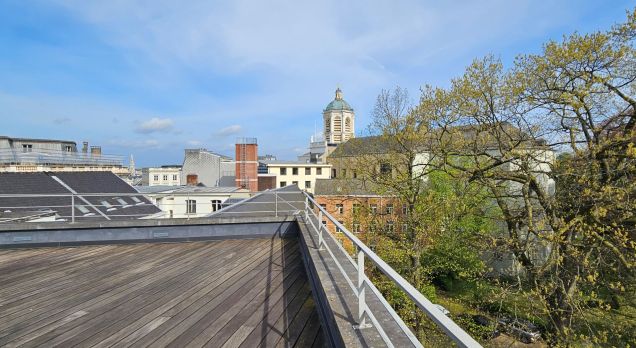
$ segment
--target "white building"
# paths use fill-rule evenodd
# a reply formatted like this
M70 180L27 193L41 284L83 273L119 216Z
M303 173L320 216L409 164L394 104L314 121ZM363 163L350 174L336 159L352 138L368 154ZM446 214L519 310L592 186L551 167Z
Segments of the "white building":
M109 171L124 179L130 176L131 170L123 165L123 160L121 156L103 154L100 146L89 146L88 142L84 142L81 151L78 151L77 144L72 141L48 139L15 138L0 135L0 172L80 172Z
M142 168L142 176L141 185L148 186L156 186L160 185L165 186L178 186L182 185L181 178L181 165L165 165L167 166L156 167Z
M309 163L289 161L263 161L261 164L261 168L266 167L268 174L276 175L276 188L284 187L290 185L296 185L301 189L305 190L313 194L315 185L316 179L326 179L330 178L331 165L322 163Z
M136 189L145 195L152 202L164 212L163 218L191 218L204 217L232 203L250 197L249 191L245 189L241 189L234 187L210 187L188 186L140 186Z

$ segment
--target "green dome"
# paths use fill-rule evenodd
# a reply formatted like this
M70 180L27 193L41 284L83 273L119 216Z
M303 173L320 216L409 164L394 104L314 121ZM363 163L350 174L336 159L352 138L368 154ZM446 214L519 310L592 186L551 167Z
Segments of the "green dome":
M336 95L334 100L328 104L324 111L332 111L336 110L341 111L339 110L353 111L352 107L343 99L342 98L342 93L339 87L336 91Z

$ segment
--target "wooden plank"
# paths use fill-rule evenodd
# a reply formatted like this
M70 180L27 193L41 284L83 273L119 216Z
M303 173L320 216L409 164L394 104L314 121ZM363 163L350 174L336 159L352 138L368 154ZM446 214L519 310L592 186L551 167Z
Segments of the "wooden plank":
M51 265L51 269L49 273L33 275L23 280L14 280L12 286L8 286L5 292L11 294L11 296L6 296L0 293L1 304L7 308L11 303L28 298L29 296L41 293L50 294L59 289L59 284L67 284L72 281L74 285L78 285L77 278L83 274L98 274L104 276L104 267L109 267L113 268L108 261L117 260L122 266L126 266L125 261L131 258L139 257L137 251L145 250L141 247L129 251L125 252L132 254L128 257L123 257L121 252L114 252L107 257L99 256L95 256L91 259L81 258L76 260L72 260L72 264L65 263L63 269L58 265ZM98 265L93 267L87 267L87 265ZM135 264L128 262L129 267Z
M277 340L273 340L274 335L268 335L266 339L260 343L261 347L283 346L288 347L292 347L295 343L302 332L307 323L312 317L315 312L316 314L316 307L313 298L310 293L295 317L291 318L287 323L283 323L283 335Z
M72 274L77 274L78 278L71 286L34 298L29 301L20 302L13 306L7 306L0 316L5 320L10 320L15 319L25 314L33 316L40 312L45 312L50 313L49 307L64 307L65 303L72 302L74 299L88 296L90 292L100 290L105 291L118 285L113 281L134 270L137 266L135 259L141 256L149 255L156 258L162 258L168 261L169 257L146 247L143 251L137 254L131 254L126 257L119 257L109 263L106 262L102 263L108 267L109 271L107 272L100 268L96 270L91 269L92 264L79 263L75 266L89 271L86 274L80 270L68 271ZM139 276L140 274L133 273L128 276ZM60 297L64 299L63 303L59 302ZM88 274L87 278L82 276ZM50 281L54 282L54 278Z
M324 343L324 335L320 331L322 330L318 316L316 311L313 317L308 322L306 326L304 327L302 332L298 339L295 343L294 347L310 347L316 342L317 338L322 338Z
M286 296L275 306L268 310L267 315L242 342L240 347L256 347L265 339L270 335L276 336L276 342L281 335L279 332L283 329L283 325L286 319L280 317L288 315L294 317L310 294L310 290L308 284L305 279L303 286L297 294ZM276 324L280 322L278 326Z
M311 347L314 348L324 348L329 346L326 343L325 337L322 326L318 331L315 338L314 342Z
M117 346L128 346L142 337L144 335L133 334L135 330L154 318L158 316L171 317L183 310L200 298L204 296L218 286L226 282L235 272L239 274L242 268L231 264L226 264L218 269L220 276L216 277L214 273L204 281L200 283L198 287L193 287L173 298L151 312L146 314L132 323L128 323L125 327L100 342L93 344L94 339L82 343L95 347L108 347L116 343ZM249 257L240 260L242 267L246 267L263 256L264 250L257 251L252 250Z
M91 311L102 306L106 306L114 301L125 301L126 296L136 290L137 291L153 281L158 276L157 271L160 273L166 271L166 269L161 269L153 272L149 270L139 274L127 274L121 282L116 279L112 279L112 282L107 281L106 288L101 287L94 289L87 288L81 297L58 304L58 307L53 306L46 312L35 318L26 320L25 317L21 317L24 330L15 332L15 327L9 329L9 335L3 336L0 333L0 344L25 334L35 329L39 329L48 325L69 313L79 310L86 310ZM189 262L191 258L195 258L199 255L203 255L211 250L204 248L195 248L193 249L189 246L192 252L176 259L171 259L170 262L177 263L168 269L171 269L179 265L180 262ZM170 253L157 256L166 257ZM47 320L38 323L43 317Z
M91 340L82 343L94 347L110 347L114 342L118 346L128 346L142 337L136 334L132 335L135 330L154 318L158 316L172 317L193 303L198 299L204 296L218 286L222 285L235 272L239 272L241 268L231 264L224 264L223 267L218 268L219 277L213 276L206 277L206 281L199 283L197 287L193 287L173 298L171 298L164 304L143 316L132 323L128 323L125 327L100 342L94 341L100 337L91 338ZM254 260L263 256L261 249L259 254L252 252L251 257L247 259L243 262L243 266L251 265ZM97 342L95 345L91 342Z
M88 341L99 341L120 329L127 326L148 312L165 302L183 292L183 290L202 282L208 277L216 277L220 268L225 264L231 254L246 252L238 244L234 249L226 248L222 254L217 254L212 261L207 261L208 258L199 258L186 268L182 269L172 278L167 277L147 288L145 292L136 297L130 296L126 302L116 306L110 306L107 311L75 328L70 332L64 333L61 337L57 337L53 342L61 342L63 336L71 338L63 342L65 346L73 346L79 344L91 346Z
M203 298L193 304L164 324L166 331L159 337L151 337L147 336L143 339L135 343L133 346L145 346L149 345L156 346L164 346L170 343L177 336L204 316L208 312L214 309L222 302L226 300L239 289L242 287L250 287L257 283L263 270L269 266L269 257L266 257L263 261L244 270L233 282L229 282L223 287L207 295ZM279 253L276 250L274 257Z
M285 294L274 302L266 302L259 306L252 316L243 321L238 328L234 325L228 326L207 343L205 347L218 346L223 342L223 347L238 347L252 332L261 328L267 320L271 320L271 316L277 316L277 309L281 312L286 304L285 300L296 295L301 292L306 282L302 277L297 279L292 286ZM224 339L229 334L229 336L225 341ZM260 341L259 339L256 343Z
M199 263L191 262L182 264L184 267L176 268L168 272L161 271L158 275L157 281L117 301L102 306L96 311L95 315L89 316L81 323L69 325L62 329L60 334L46 342L47 346L61 345L66 346L74 346L107 328L117 322L125 322L131 314L143 311L145 307L164 296L164 291L169 292L188 284L187 279L197 281L199 276L204 274L207 270ZM219 254L214 248L209 249L217 254L213 257L218 260L226 253L233 251L224 247ZM194 261L208 259L207 255L198 257ZM210 261L209 267L219 266ZM43 336L39 341L46 341Z
M226 301L213 311L209 312L200 320L174 340L170 346L177 347L200 347L207 343L210 339L228 323L233 319L252 316L257 307L266 300L273 301L284 294L297 278L301 276L304 271L303 267L301 263L296 263L283 269L275 270L266 278L264 283L260 283L252 288L242 297ZM237 320L241 323L241 318Z
M135 252L135 250L143 250L142 246L137 246L136 249L130 250L127 248L122 248L106 254L101 255L83 254L75 260L70 254L69 261L58 264L53 263L49 265L48 271L41 274L30 274L24 272L25 278L15 278L11 280L12 285L2 289L0 296L1 297L8 293L12 293L21 292L25 289L36 288L49 283L51 279L59 280L74 275L78 266L84 265L84 268L90 270L86 265L89 260L94 265L108 264L109 260L119 259L123 253ZM23 271L28 270L26 267Z

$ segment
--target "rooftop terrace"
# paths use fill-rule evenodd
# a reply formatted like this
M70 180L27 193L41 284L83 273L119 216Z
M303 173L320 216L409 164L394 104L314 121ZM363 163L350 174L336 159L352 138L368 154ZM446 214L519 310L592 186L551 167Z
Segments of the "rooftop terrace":
M0 274L0 346L151 346L198 347L209 346L246 347L269 346L302 347L318 346L341 347L422 347L419 342L366 275L365 268L374 267L383 273L409 296L459 347L480 347L475 341L340 224L294 186L262 193L204 218L192 219L107 221L97 224L89 222L3 225L0 236ZM356 247L357 254L352 257L320 222L329 218Z

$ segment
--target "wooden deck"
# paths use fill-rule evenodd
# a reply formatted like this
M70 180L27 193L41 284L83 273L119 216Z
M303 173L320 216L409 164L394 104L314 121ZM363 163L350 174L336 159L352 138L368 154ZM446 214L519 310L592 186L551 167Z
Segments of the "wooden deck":
M276 239L230 240L209 242L117 245L0 250L0 346L121 347L204 347L323 347L324 338L298 248L297 239Z

